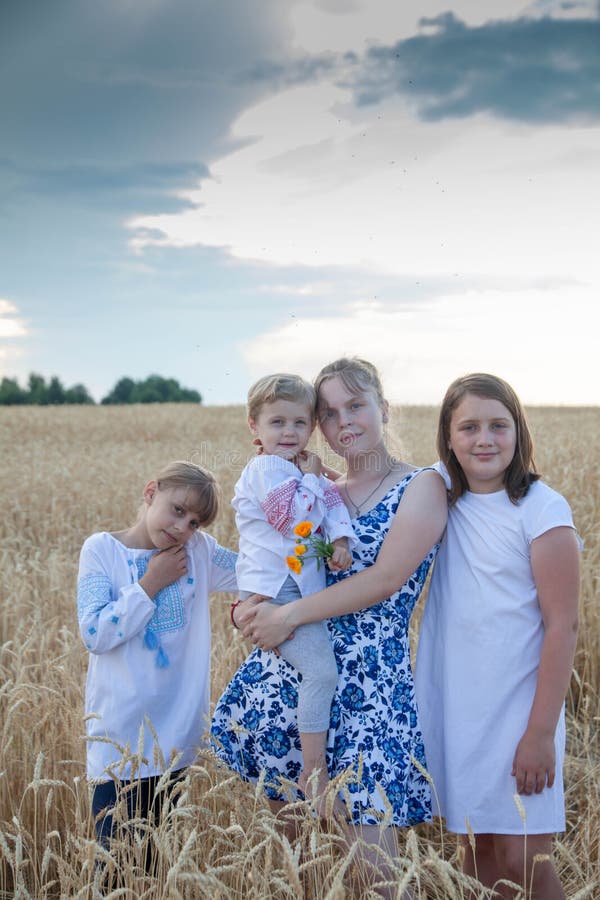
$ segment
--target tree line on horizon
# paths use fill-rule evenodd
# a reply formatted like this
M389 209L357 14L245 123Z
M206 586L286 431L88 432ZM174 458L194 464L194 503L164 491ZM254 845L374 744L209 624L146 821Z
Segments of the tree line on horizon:
M79 383L67 389L57 376L52 376L47 383L43 376L36 373L30 373L26 388L21 387L15 378L3 377L0 383L0 405L55 405L78 404L96 405L86 386ZM197 390L182 387L176 379L163 377L155 373L143 380L137 381L128 377L120 378L110 392L100 400L101 405L144 403L168 403L177 402L202 403L202 396Z

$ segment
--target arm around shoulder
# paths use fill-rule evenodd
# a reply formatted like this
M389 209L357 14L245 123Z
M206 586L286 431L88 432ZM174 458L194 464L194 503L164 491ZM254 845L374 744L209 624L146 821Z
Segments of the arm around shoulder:
M383 601L400 588L414 573L440 540L445 529L447 518L447 501L445 485L440 475L432 470L424 470L416 475L405 490L378 556L372 566L344 581L294 602L285 608L293 614L292 629L304 623L358 611Z
M406 488L387 536L375 564L378 569L379 577L383 578L391 594L405 583L435 546L439 543L445 530L447 519L447 493L443 479L439 473L431 469L426 469L418 473Z

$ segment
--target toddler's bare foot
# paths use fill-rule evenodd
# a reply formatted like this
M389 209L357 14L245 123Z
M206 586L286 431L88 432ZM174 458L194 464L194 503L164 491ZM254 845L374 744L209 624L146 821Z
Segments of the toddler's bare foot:
M331 782L328 777L326 769L314 769L308 776L303 769L299 777L299 786L317 816L323 820L334 818L344 821L347 817L347 812L344 804L338 795L333 793Z

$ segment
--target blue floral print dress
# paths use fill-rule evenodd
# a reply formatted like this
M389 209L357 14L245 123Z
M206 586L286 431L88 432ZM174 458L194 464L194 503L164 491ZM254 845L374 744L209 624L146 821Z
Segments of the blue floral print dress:
M333 703L327 745L327 761L330 778L346 771L344 795L353 823L406 826L431 819L430 787L413 760L425 767L425 755L417 713L410 657L408 630L410 618L438 548L436 544L407 582L391 598L364 610L327 621L337 661L339 680ZM293 667L274 653L255 648L240 667L217 703L212 724L212 742L218 757L246 780L255 781L264 773L266 794L272 799L295 799L295 784L303 766L296 714L299 675ZM352 521L359 542L353 553L352 569L327 576L331 584L373 565L407 485L421 470L414 470L402 478L374 508Z

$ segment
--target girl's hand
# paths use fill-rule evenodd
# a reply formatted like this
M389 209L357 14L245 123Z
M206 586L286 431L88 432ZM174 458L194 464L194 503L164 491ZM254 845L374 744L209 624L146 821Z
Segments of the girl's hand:
M184 545L178 545L161 551L150 558L146 572L138 582L151 599L162 589L187 574L187 564L186 551Z
M552 787L555 779L555 758L554 735L546 732L536 732L528 728L520 740L515 753L511 774L516 778L516 787L519 794L530 795L534 793L541 793L545 787Z
M246 625L242 627L243 635L263 650L273 650L286 640L293 636L293 628L289 622L289 610L293 603L280 606L265 601L254 605L251 612L252 618L247 621Z
M320 457L316 453L305 450L299 453L296 458L296 466L305 474L313 474L319 477L322 473L322 465Z

